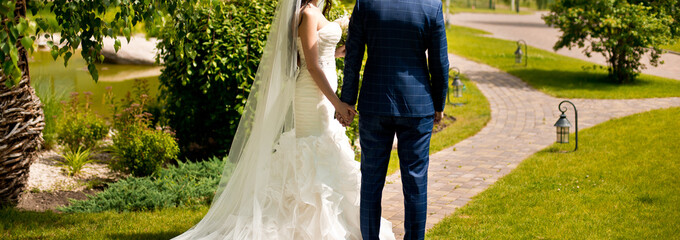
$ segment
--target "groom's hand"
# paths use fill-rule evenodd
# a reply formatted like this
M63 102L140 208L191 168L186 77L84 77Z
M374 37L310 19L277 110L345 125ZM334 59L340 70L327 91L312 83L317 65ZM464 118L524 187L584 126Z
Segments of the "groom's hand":
M351 107L349 114L349 117L344 121L343 126L346 127L350 126L354 120L355 116L356 116L357 112L355 111L353 106L349 106Z
M352 123L353 119L353 115L350 113L342 114L344 113L336 112L335 115L336 120L344 127L347 127Z
M336 108L336 119L345 127L350 126L353 121L354 116L356 115L356 110L355 112L354 107L343 102L341 102Z
M436 125L440 124L442 119L443 119L443 112L435 112L434 120L434 124Z

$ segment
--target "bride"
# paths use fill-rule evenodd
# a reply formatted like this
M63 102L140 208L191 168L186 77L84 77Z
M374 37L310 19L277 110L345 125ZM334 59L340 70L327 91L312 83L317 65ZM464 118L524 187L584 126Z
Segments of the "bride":
M326 2L323 11L316 7L323 0L280 0L257 73L245 108L219 185L209 211L198 224L174 239L267 239L295 240L302 239L361 239L359 211L360 172L344 128L333 117L336 111L342 118L354 113L353 107L341 102L335 94L337 88L335 58L344 56L344 47L335 48L343 33L339 22L329 22L323 15L330 10L331 2ZM394 239L391 222L382 219L380 239Z

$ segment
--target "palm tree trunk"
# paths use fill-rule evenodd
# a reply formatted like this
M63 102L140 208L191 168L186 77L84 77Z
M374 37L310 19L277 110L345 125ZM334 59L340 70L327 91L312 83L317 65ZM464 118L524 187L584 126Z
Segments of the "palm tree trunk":
M42 109L42 104L30 84L29 68L26 49L18 41L16 45L19 53L18 66L22 71L22 76L20 82L9 89L5 83L7 77L0 73L0 205L17 205L20 196L27 184L29 168L37 157L36 153L42 145L42 131L44 127L44 117ZM18 19L26 17L26 0L18 0L16 4L14 21L18 22Z

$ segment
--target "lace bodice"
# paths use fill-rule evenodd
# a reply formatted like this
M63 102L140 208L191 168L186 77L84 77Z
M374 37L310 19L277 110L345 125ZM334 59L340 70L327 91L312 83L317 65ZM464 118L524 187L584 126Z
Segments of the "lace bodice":
M337 22L330 22L322 28L317 31L318 55L319 62L322 68L331 67L335 68L335 52L337 44L341 38L342 34L342 30ZM299 52L301 64L300 65L301 68L306 68L307 64L301 45L301 40L299 36L297 39L298 52Z

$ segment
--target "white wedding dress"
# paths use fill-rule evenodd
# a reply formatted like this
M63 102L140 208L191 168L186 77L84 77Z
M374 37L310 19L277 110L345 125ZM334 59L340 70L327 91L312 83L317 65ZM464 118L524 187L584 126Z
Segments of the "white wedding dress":
M361 174L344 128L333 118L335 111L331 103L322 93L307 70L304 55L299 49L300 62L295 87L293 107L294 117L294 129L283 133L272 150L261 145L261 151L272 151L270 164L264 164L257 172L245 173L236 171L230 181L253 181L247 178L256 175L258 181L266 181L261 189L253 189L255 198L251 199L248 194L233 196L240 199L229 204L214 203L212 207L236 208L232 210L221 209L222 213L231 216L219 216L222 222L215 222L207 216L196 226L174 239L212 239L249 240L253 239L272 240L327 240L361 239L359 210ZM331 22L318 31L318 48L319 62L333 89L337 89L337 76L335 62L335 47L341 37L342 31L338 23ZM382 219L380 239L395 239L390 222ZM298 50L301 44L297 37ZM247 214L238 213L245 209Z

